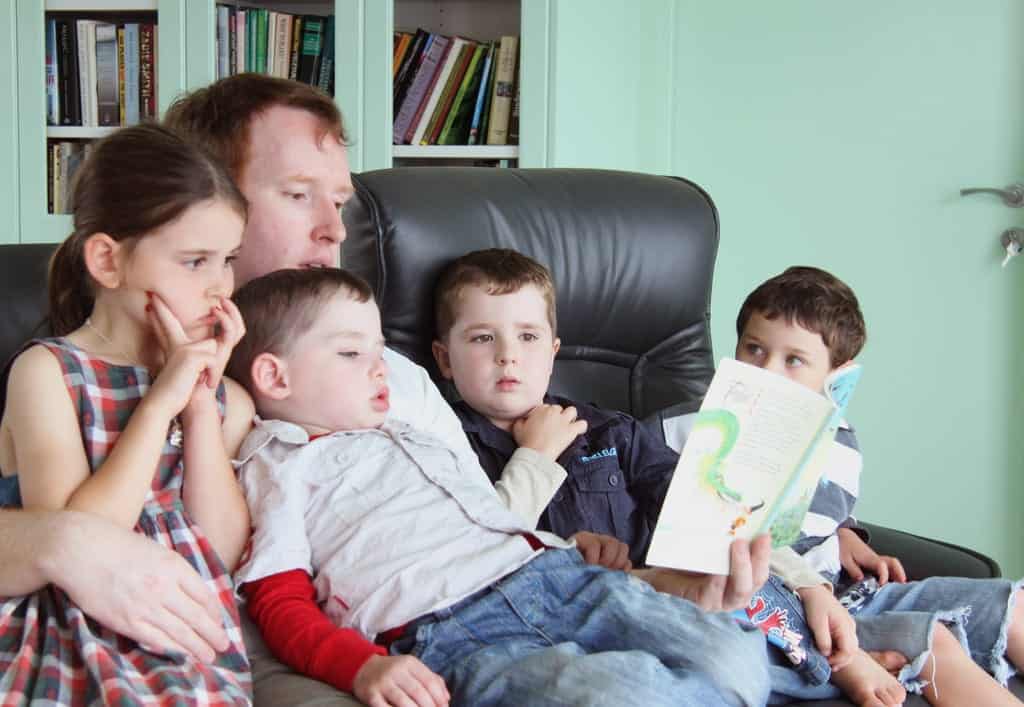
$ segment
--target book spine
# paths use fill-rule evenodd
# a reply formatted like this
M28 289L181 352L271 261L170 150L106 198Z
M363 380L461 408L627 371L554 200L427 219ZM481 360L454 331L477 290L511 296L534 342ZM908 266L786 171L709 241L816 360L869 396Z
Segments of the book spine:
M247 18L247 10L243 8L239 8L236 13L236 73L243 73L247 71L248 67L247 63L248 59Z
M288 78L292 80L296 80L298 75L298 68L301 51L303 19L303 16L294 16L293 21L291 43L289 73Z
M53 205L52 212L56 214L64 213L63 204L61 200L61 190L62 186L60 176L60 143L51 143L50 146L49 162L51 163L50 168L52 175L52 185Z
M488 91L495 47L494 42L489 43L479 87L477 93L467 141L467 145L474 145L478 142L483 109Z
M520 102L520 89L518 67L515 82L515 92L513 97L509 122L508 135L508 144L519 145L519 124Z
M230 75L229 66L229 31L228 27L229 17L229 7L225 5L217 5L216 10L216 37L217 59L217 79L224 78Z
M491 112L486 144L493 145L502 145L507 144L508 134L508 126L511 108L518 42L518 38L514 36L503 36L501 40L495 76L494 94L492 100Z
M277 19L274 75L280 78L287 78L289 73L292 23L293 19L291 15L286 13L279 13Z
M412 39L412 35L408 33L395 33L398 37L398 41L393 58L393 81L397 76L399 68L400 69L402 61Z
M60 187L59 194L62 213L70 213L70 174L69 176L70 157L72 149L72 143L68 142L60 142L58 153L60 181Z
M144 119L151 119L156 117L154 30L154 25L147 23L140 25L139 41L140 51L140 111Z
M140 27L138 23L127 23L124 28L125 47L124 68L125 124L130 125L137 124L140 120L140 52L139 41Z
M421 112L421 108L445 58L445 52L452 42L449 38L438 35L434 37L428 50L425 54L411 85L404 99L393 125L393 144L401 144L405 143L405 135L413 121Z
M81 104L81 125L88 127L94 125L92 116L90 112L91 104L90 93L95 94L95 85L90 87L89 74L89 44L88 37L90 20L77 20L76 24L78 59L79 92Z
M267 11L267 56L264 73L271 76L275 75L276 68L277 38L277 29L279 13L272 11Z
M317 86L325 92L328 92L331 86L334 68L335 18L333 14L327 17L320 62Z
M393 83L393 108L401 106L405 95L412 82L415 67L428 47L426 43L432 35L418 28L397 75Z
M238 46L237 35L237 15L235 7L229 7L228 26L228 76L235 74L237 67Z
M123 27L116 28L117 46L117 64L118 86L118 124L122 126L127 125L126 118L125 93L125 41Z
M303 33L302 48L299 62L297 80L314 86L315 81L318 76L318 63L322 42L324 18L316 16L307 16L303 23Z
M446 57L434 81L426 104L423 108L418 119L414 121L415 129L412 135L406 135L407 141L413 145L420 145L440 102L441 97L455 65L462 50L466 44L466 40L460 37L453 37L446 53Z
M46 23L45 73L47 106L47 125L60 125L62 121L60 89L58 74L58 60L59 53L57 35L57 23L55 19L48 19Z
M257 9L257 32L255 62L256 61L255 71L263 74L267 73L268 46L268 30L270 11L266 9Z
M106 23L96 24L96 84L98 108L98 125L103 126L115 126L120 124L116 29L114 25Z
M426 132L422 140L422 144L436 144L441 130L452 106L453 101L475 50L475 43L468 41L460 51L459 57L450 77Z
M477 44L474 50L458 90L452 102L446 118L437 139L437 144L445 145L458 143L462 132L460 123L464 122L468 111L463 106L474 80L478 80L478 70L480 63L480 59L485 49L484 44Z
M78 102L77 52L74 34L67 20L57 20L58 60L57 67L58 69L61 125L80 125L80 110Z
M48 142L46 146L47 182L47 212L51 214L56 213L55 208L55 194L56 190L54 181L55 177L54 163L53 158L53 144Z

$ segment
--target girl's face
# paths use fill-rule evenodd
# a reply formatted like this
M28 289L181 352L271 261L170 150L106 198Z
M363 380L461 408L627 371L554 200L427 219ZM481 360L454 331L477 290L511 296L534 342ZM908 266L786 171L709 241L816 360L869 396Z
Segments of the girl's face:
M122 266L121 291L131 312L144 320L148 291L160 297L178 319L190 340L199 340L211 336L215 319L212 312L222 297L229 297L235 285L232 264L240 247L244 223L243 218L223 201L212 199L192 206L174 221L167 223L138 240L131 249L126 250Z

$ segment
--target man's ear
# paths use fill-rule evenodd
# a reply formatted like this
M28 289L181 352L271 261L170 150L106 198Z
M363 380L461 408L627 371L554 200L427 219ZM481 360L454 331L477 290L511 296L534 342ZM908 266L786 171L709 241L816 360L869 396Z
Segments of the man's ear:
M274 400L285 400L291 393L286 361L271 353L265 352L256 356L251 364L250 374L254 390L262 396Z
M86 269L95 282L104 288L113 289L122 284L122 264L125 253L123 245L107 234L100 232L92 235L87 238L83 247L83 256Z
M453 379L449 352L447 346L439 340L435 339L432 343L432 352L436 362L443 377L448 380Z

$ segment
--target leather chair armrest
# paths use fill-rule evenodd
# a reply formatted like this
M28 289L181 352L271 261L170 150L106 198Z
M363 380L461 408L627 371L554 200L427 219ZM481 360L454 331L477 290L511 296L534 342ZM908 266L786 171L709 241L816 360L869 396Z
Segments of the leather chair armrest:
M1002 576L1000 567L994 560L978 552L952 544L873 524L861 523L870 532L870 546L880 554L894 556L901 560L910 580L918 580L933 576L957 576L975 578L990 578Z

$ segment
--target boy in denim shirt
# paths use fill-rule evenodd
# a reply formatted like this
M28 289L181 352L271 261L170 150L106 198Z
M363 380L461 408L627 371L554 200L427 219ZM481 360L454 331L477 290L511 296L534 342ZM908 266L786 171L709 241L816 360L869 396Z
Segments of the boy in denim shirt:
M623 555L615 546L627 545L631 565L641 565L678 456L634 419L624 414L545 395L559 341L555 336L554 284L546 267L512 250L492 249L470 253L455 260L441 275L435 296L437 336L432 348L443 376L453 380L462 400L453 406L485 470L493 481L516 455L530 453L557 460L565 472L553 482L547 478L521 491L524 495L547 489L549 504L538 520L538 528L576 539L586 559L622 569L629 565L613 561ZM772 553L774 575L746 609L746 617L774 639L788 657L774 666L772 685L780 700L808 685L820 685L830 678L829 664L811 640L808 624L815 627L815 642L831 655L838 677L852 657L858 668L871 659L857 652L852 619L832 597L829 584L805 566L796 554L785 549ZM633 572L664 592L686 594L685 574L646 567ZM543 499L533 497L529 505L543 508Z

